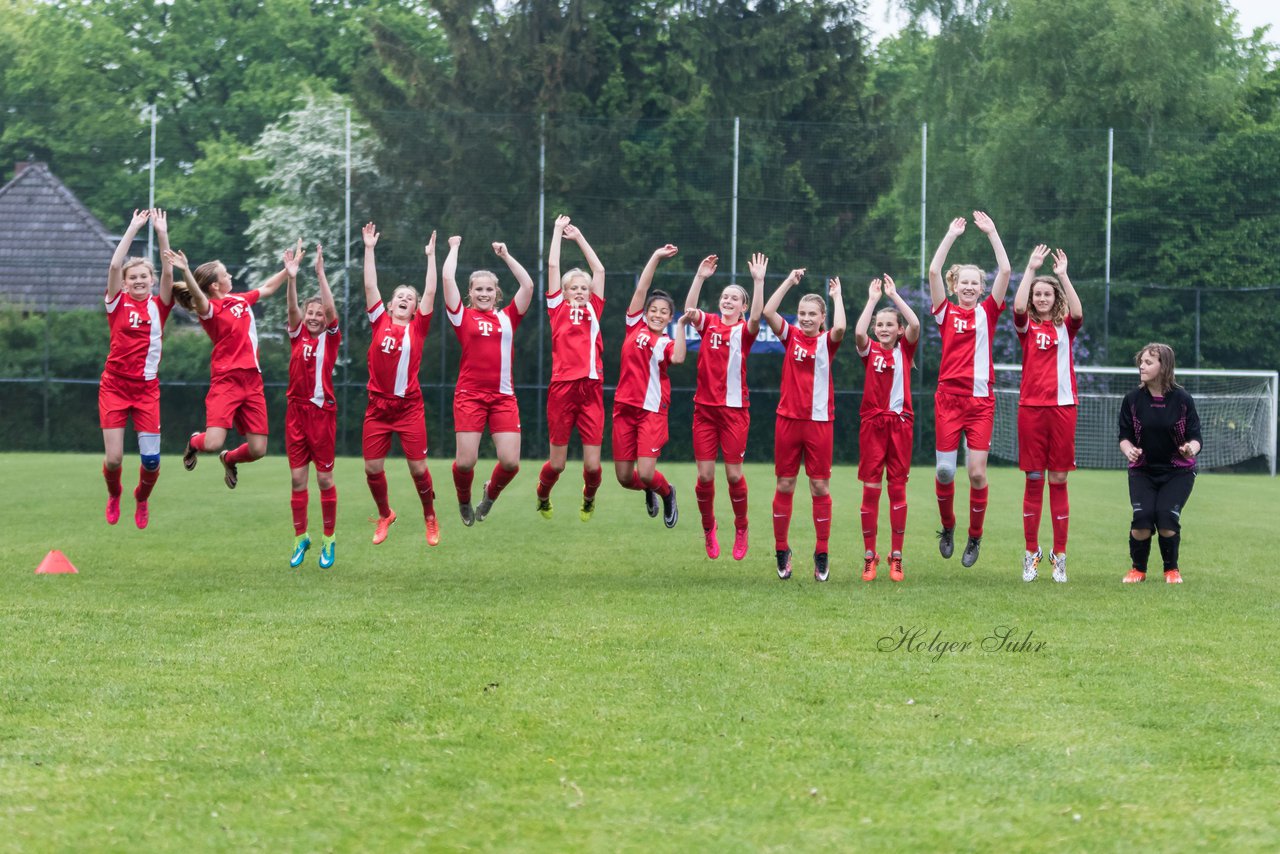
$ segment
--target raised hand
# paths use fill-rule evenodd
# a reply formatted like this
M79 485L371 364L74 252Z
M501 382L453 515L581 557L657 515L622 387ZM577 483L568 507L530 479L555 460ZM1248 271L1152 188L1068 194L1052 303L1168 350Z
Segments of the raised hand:
M883 277L883 290L886 297L893 298L896 294L896 284L890 275L886 273Z
M554 222L554 228L562 232L570 225L570 217L566 215L558 215Z
M424 253L426 257L434 257L436 248L436 238L437 236L436 231L433 230L424 248Z
M376 244L380 236L373 222L369 222L362 228L362 236L364 244L366 248L373 248Z
M951 221L948 230L948 234L954 237L960 236L965 230L967 222L964 217L957 217Z
M798 268L792 270L784 282L784 284L789 286L797 284L802 280L806 273L806 268Z
M700 313L698 309L687 309L679 319L677 323L693 326Z
M1068 260L1065 252L1060 248L1053 251L1053 269L1055 274L1061 278L1067 275L1068 264Z
M984 212L974 210L973 215L975 225L983 232L989 235L995 232L996 229L993 220Z
M457 235L449 236L447 243L451 248L457 248L460 244L462 240L461 236Z
M129 228L136 231L146 224L152 213L150 209L139 210L135 209L132 215Z
M828 283L828 291L833 300L838 299L841 294L841 283L838 277L832 277Z
M304 251L301 238L298 238L296 248L286 249L283 256L284 267L289 278L296 278L304 255Z
M176 269L180 271L184 271L188 270L188 263L184 252L177 250L166 250L162 253L164 259Z
M167 212L161 209L151 209L150 216L153 227L158 236L163 235L167 235L168 231L167 224Z
M708 256L702 260L697 270L696 276L703 279L709 278L716 272L718 260L717 256L713 254Z
M563 230L564 237L576 241L581 235L580 230L575 226L571 224L566 224Z
M665 245L655 250L653 254L662 259L669 259L676 256L678 253L678 247L672 244L665 244Z
M768 261L768 257L761 253L754 253L751 257L748 264L748 269L750 274L753 279L758 281L763 280L767 271Z
M879 300L883 293L883 281L879 278L875 278L870 282L868 290L868 300L873 303Z
M322 253L322 245L318 242L315 248L315 254L314 268L318 276L323 275L324 273L324 261Z
M498 257L505 260L509 254L506 244L502 242L492 242L492 249Z
M1043 264L1050 251L1048 246L1044 244L1037 244L1032 252L1028 263L1029 269L1038 270Z

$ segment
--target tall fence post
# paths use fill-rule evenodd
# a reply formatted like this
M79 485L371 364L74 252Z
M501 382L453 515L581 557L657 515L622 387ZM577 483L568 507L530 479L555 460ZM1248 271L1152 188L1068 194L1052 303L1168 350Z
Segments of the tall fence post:
M544 351L545 329L548 322L545 303L545 266L544 259L545 223L546 115L544 111L540 116L539 153L538 212L538 306L538 353L537 422L536 441L542 443L544 434Z
M343 377L341 411L347 413L348 409L350 374L349 342L351 333L349 320L351 264L351 218L352 196L352 158L351 111L349 107L345 111L345 158L344 201L344 242L342 344ZM347 418L343 417L342 425L341 447L347 451Z
M928 136L927 123L921 123L921 150L920 221L920 251L919 284L922 303L927 300L932 308L927 281L926 258L927 183L927 140ZM923 348L921 348L919 357L915 358L915 368L923 377Z
M150 122L149 183L149 196L148 207L153 210L156 206L155 194L156 188L156 158L157 122L157 107L153 103L150 107ZM148 236L147 257L149 261L154 261L154 223L148 219Z
M1104 303L1103 321L1104 325L1102 354L1104 363L1109 361L1109 328L1111 277L1112 210L1113 192L1114 129L1114 128L1108 128L1108 158L1107 163L1105 244Z
M1195 363L1196 368L1201 368L1201 302L1202 290L1198 285L1195 289L1195 314L1194 341Z
M731 283L736 283L738 228L739 165L740 161L740 117L734 116L732 190L731 237L731 262L730 269Z

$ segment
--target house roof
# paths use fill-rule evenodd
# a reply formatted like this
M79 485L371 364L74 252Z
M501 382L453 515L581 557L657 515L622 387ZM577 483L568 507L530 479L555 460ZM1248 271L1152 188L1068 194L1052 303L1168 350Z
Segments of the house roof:
M107 270L117 241L102 224L48 168L45 163L21 163L15 177L0 189L0 301L37 310L85 309L100 305L106 282Z

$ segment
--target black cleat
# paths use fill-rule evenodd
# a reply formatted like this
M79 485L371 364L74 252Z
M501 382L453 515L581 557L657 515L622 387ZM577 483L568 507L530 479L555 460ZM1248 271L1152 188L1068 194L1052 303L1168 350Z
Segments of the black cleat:
M185 469L189 471L194 470L198 462L198 453L191 443L191 439L200 434L197 432L191 434L186 448L182 457L182 463Z
M816 582L827 582L829 574L828 553L814 553L814 577Z
M966 546L962 554L961 563L966 568L971 567L975 564L979 556L981 541L981 537L971 537L968 538Z
M782 580L786 580L791 577L792 569L792 552L789 548L782 550L777 550L775 554L776 556L778 577Z
M954 527L945 527L937 533L938 541L938 546L941 557L945 559L950 559L954 551Z
M220 452L219 457L224 467L224 481L229 489L235 489L238 482L238 472L237 465L227 459L228 453L227 449Z
M648 515L652 518L656 518L660 510L660 506L658 496L654 490L646 488L644 491L645 504Z
M669 485L669 493L661 498L663 510L663 520L666 527L671 528L675 527L678 521L678 509L676 499L676 491L674 485Z

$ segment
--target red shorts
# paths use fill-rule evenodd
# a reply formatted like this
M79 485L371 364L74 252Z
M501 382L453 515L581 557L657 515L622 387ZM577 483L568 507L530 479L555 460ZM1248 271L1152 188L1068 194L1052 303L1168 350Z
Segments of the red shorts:
M982 398L939 392L935 394L936 439L935 446L938 451L958 451L961 433L963 433L969 450L986 451L990 449L994 418L995 402L994 396Z
M234 428L243 435L269 433L267 412L262 375L259 371L250 369L235 369L212 379L206 399L206 424L211 427Z
M160 433L160 400L158 380L143 380L124 377L105 371L101 378L99 392L100 425L102 429L124 428L132 417L135 431L139 433Z
M603 381L598 379L583 378L576 380L552 381L548 387L547 410L549 441L551 445L564 446L569 444L572 431L576 425L582 445L601 445L603 441L604 423L603 392Z
M790 478L798 475L801 460L803 459L806 473L810 479L830 479L832 469L834 421L815 421L794 419L779 415L776 420L775 433L775 476L781 478Z
M612 456L615 461L634 461L641 457L658 458L668 439L668 417L666 412L651 412L641 407L615 402L613 411L612 434Z
M302 468L314 461L317 471L332 471L334 463L336 438L336 410L319 408L309 401L288 400L286 409L285 436L288 461L290 469Z
M423 400L419 397L402 399L377 396L370 394L363 425L362 449L364 460L384 459L390 450L392 434L398 434L405 458L413 461L426 459L428 447Z
M722 452L726 464L740 464L744 460L750 421L750 410L746 408L695 404L693 420L693 446L695 460L716 460L718 453Z
M1063 472L1075 470L1075 437L1077 421L1077 406L1019 406L1017 429L1019 456L1019 468L1025 472L1049 470Z
M487 424L490 434L505 433L518 433L522 430L516 396L496 392L468 391L455 390L453 401L454 427L456 432L483 432Z
M862 419L859 432L859 455L858 478L861 482L879 484L887 467L889 483L904 483L909 479L913 442L913 417L891 413L881 413Z

